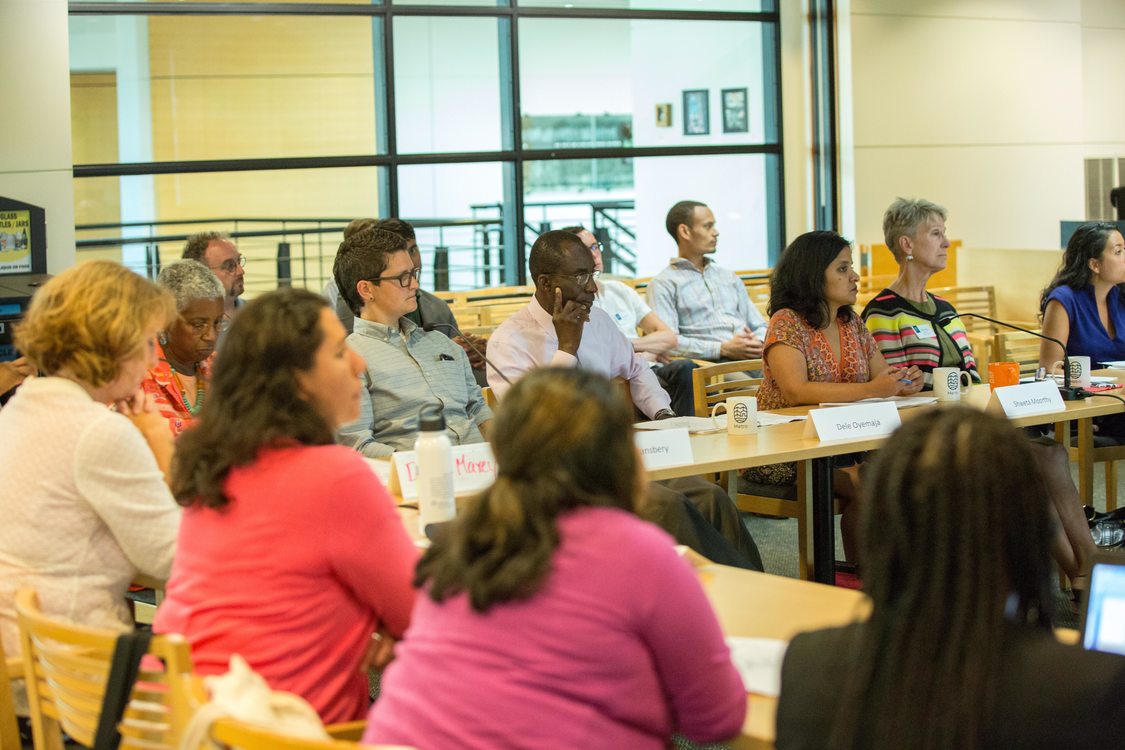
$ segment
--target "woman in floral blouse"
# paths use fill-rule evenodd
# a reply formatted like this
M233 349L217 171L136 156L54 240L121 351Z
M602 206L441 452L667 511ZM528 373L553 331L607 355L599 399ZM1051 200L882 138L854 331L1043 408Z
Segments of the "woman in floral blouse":
M157 364L149 370L142 385L146 393L150 395L159 411L167 420L174 437L194 423L205 400L211 362L223 322L223 286L212 271L198 261L184 260L165 267L158 276L157 285L170 290L175 297L178 315L158 336Z
M859 277L854 268L850 243L831 230L801 234L785 249L771 276L770 319L764 344L764 381L757 396L759 410L832 402L844 402L917 393L923 386L922 373L915 367L889 368L870 333L852 307L856 299ZM854 457L834 472L834 493L842 500L842 535L847 557L854 560L854 498L858 484L858 467ZM781 464L747 470L747 479L772 484L789 484L795 481L794 464Z

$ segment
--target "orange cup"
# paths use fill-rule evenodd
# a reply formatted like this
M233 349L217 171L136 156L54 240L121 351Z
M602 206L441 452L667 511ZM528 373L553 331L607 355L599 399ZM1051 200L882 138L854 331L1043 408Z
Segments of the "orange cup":
M992 389L1005 386L1015 385L1019 383L1020 373L1019 368L1019 364L1015 362L992 362L988 365L989 377L989 384Z

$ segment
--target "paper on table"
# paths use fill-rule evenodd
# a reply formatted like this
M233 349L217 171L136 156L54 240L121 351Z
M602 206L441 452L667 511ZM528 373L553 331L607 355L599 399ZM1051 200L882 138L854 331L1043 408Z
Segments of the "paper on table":
M687 429L689 433L696 434L711 432L718 432L726 429L725 422L718 426L708 417L682 416L666 419L641 422L634 425L636 429L653 430Z
M1115 361L1099 362L1104 367L1110 369L1125 369L1125 360L1121 360L1119 361Z
M1091 385L1106 385L1118 382L1118 377L1108 376L1091 376ZM1057 374L1051 376L1059 386L1063 385L1064 381L1063 376ZM1029 376L1020 379L1021 384L1025 383L1036 382L1034 376Z
M389 460L379 459L375 459L364 457L363 458L376 476L385 487L389 487L391 478L391 469L392 465Z
M731 658L740 675L747 692L774 697L779 696L782 662L788 645L788 641L765 638L728 637L724 639L731 650Z
M870 398L849 402L824 402L819 405L822 407L827 407L848 406L856 404L869 403L894 403L898 409L905 409L932 404L937 402L937 398L932 396L894 396L887 398Z
M757 411L757 419L759 426L769 426L797 421L802 421L806 419L806 415L798 415L780 414L768 411Z
M678 417L661 420L656 420L638 423L633 426L637 429L650 430L660 430L684 428L688 429L689 433L698 434L726 431L726 414L721 414L716 416L714 420L706 417ZM758 411L757 416L757 422L759 426L769 426L804 420L806 416L800 415L783 415L770 412Z

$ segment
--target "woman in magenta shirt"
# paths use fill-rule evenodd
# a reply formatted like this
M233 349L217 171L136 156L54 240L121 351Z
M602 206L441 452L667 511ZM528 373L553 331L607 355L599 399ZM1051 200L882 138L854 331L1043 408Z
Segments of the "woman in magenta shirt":
M280 290L254 300L240 310L224 340L212 377L211 392L196 427L180 437L173 465L173 493L185 509L167 593L154 621L157 632L181 632L190 642L196 670L204 674L225 673L231 654L239 653L275 689L296 693L311 702L326 723L362 718L368 706L367 668L386 655L374 646L388 646L406 630L414 599L411 577L417 557L389 496L360 456L332 441L335 428L358 418L362 359L345 344L345 331L323 298L302 290Z
M727 740L740 732L748 702L713 613L691 566L676 553L670 536L633 514L644 481L631 435L631 409L607 379L581 370L541 369L526 376L507 394L495 420L492 442L499 469L495 485L470 503L418 565L417 581L422 585L411 627L383 681L382 692L371 713L364 742L461 749L665 748L673 731L702 742Z

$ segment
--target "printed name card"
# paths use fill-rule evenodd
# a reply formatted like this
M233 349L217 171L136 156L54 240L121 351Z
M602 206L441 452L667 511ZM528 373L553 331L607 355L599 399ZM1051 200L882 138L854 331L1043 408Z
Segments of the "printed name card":
M809 411L804 432L804 437L816 437L823 441L866 438L891 434L901 423L898 410L893 402L859 404L841 407L813 409Z
M988 408L992 411L1002 410L1007 417L1012 418L1065 410L1065 406L1056 383L1052 379L1022 384L999 387L992 391Z
M454 489L455 495L469 494L483 490L492 484L496 475L496 464L489 443L477 443L452 447L452 454L454 470ZM413 450L393 453L394 471L389 489L392 494L400 494L403 499L417 499L418 459Z
M634 433L635 443L641 455L643 464L646 470L651 470L671 466L690 464L694 462L693 453L690 441L689 432L686 428L665 430L639 430Z

